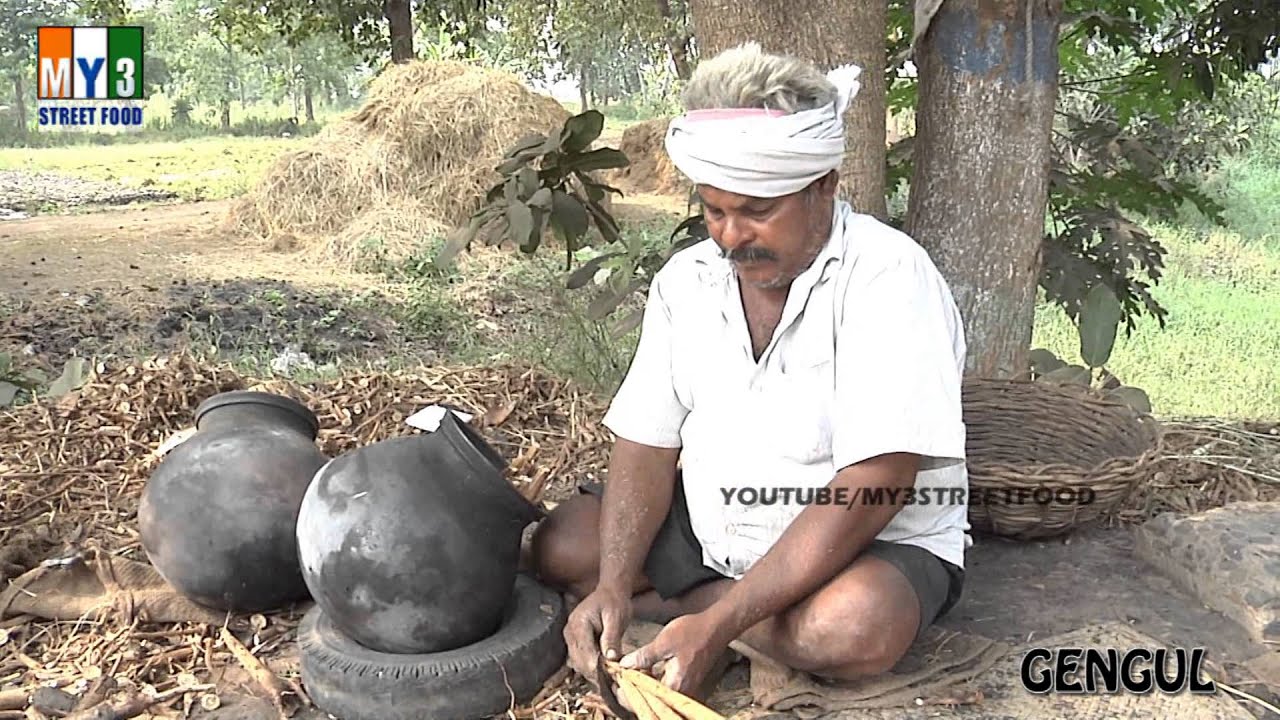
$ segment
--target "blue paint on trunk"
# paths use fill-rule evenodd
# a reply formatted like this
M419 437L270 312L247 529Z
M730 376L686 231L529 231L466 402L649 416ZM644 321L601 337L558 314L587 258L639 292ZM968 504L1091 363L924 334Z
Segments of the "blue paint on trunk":
M974 6L954 7L955 3L944 2L930 25L933 46L944 66L960 72L981 75L1015 84L1027 82L1027 29L1024 17L1011 20L995 19L982 20ZM1034 82L1047 83L1055 81L1058 70L1058 49L1056 41L1056 19L1039 12L1033 14L1030 27L1032 37L1031 74Z

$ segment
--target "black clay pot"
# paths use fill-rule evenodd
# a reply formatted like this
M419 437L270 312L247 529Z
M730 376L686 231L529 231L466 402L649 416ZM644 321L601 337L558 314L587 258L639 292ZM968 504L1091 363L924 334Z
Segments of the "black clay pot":
M340 632L359 644L378 652L412 654L440 652L475 643L496 631L512 598L523 528L543 515L539 508L520 495L504 477L505 460L473 430L448 411L436 432L385 440L339 456L318 473L303 502L298 521L298 546L305 579L317 604Z
M236 612L261 612L310 598L297 556L296 516L309 483L328 459L314 444L319 425L315 414L290 398L262 392L238 391L211 396L196 409L196 433L165 456L146 484L139 507L140 540L152 564L170 585L193 601L209 607Z

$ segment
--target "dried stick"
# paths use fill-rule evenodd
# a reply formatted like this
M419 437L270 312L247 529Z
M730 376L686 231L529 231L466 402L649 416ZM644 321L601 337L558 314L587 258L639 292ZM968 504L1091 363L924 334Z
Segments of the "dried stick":
M183 686L152 696L136 695L117 707L109 703L104 703L91 709L80 711L66 717L65 720L128 720L141 714L153 706L167 702L186 693L214 689L214 685Z
M74 709L78 711L88 709L98 705L107 700L117 687L115 679L109 675L104 675L96 680L86 691Z
M658 720L682 720L682 716L657 696L647 695L628 678L620 674L615 678L625 692L637 697L646 704Z
M621 677L615 677L619 685L619 690L625 702L635 714L639 720L659 720L659 716L653 708L644 694L633 684Z
M288 718L283 706L282 695L289 690L276 675L270 670L241 643L227 628L223 626L220 630L221 638L236 659L255 681L269 696L272 704L282 718Z
M18 689L10 690L0 691L0 710L22 710L26 708L29 702L30 694L27 690Z
M616 663L610 662L606 666L614 677L624 678L632 683L646 695L657 698L688 720L724 720L723 716L699 702L664 685L656 679L640 671L622 667Z

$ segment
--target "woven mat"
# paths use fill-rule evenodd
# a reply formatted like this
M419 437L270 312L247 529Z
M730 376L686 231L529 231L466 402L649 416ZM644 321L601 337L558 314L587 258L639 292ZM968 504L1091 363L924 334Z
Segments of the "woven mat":
M1224 692L1212 696L1183 693L1176 695L1157 693L1142 695L1124 693L1084 695L1035 695L1023 689L1020 679L1020 661L1030 647L1116 647L1122 649L1136 647L1156 648L1165 644L1120 622L1087 627L1052 637L1038 638L1005 654L995 665L967 685L981 690L982 698L977 703L943 707L933 705L892 709L851 710L825 714L824 718L844 720L911 720L936 717L959 718L982 718L986 720L1042 720L1046 718L1070 718L1082 720L1257 720L1252 714Z
M929 628L891 672L857 682L833 683L821 681L808 674L789 669L737 642L731 646L749 660L750 666L750 690L756 704L761 708L787 712L802 719L842 711L900 708L913 704L918 698L931 705L965 702L977 694L964 684L977 680L1011 650L1010 646L979 636L947 630L935 626Z

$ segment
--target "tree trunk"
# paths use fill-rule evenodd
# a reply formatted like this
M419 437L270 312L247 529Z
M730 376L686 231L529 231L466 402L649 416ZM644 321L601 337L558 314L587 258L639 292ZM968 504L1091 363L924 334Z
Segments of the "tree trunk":
M304 78L303 82L304 100L306 122L310 124L315 122L312 85L308 78Z
M227 54L227 68L222 100L220 107L221 111L221 128L228 131L231 126L231 104L235 95L235 85L237 81L237 72L233 45L232 30L230 22L224 22L225 39L223 43Z
M920 77L913 173L905 230L927 249L950 284L963 317L969 346L968 370L971 375L1008 378L1026 372L1032 333L1047 199L1051 130L1057 90L1058 61L1057 46L1062 0L946 0L917 47L916 59Z
M886 2L841 2L837 0L766 0L746 4L731 0L689 0L700 56L705 59L727 48L749 41L756 41L768 52L794 55L815 63L824 71L841 64L854 63L862 68L861 89L845 115L847 153L841 171L840 195L858 211L884 219L888 217L885 188L886 142Z
M682 80L688 80L693 72L689 58L691 37L686 33L679 35L671 34L666 37L666 44L678 77ZM673 19L670 0L655 0L660 17L668 21Z
M27 109L25 103L25 89L23 79L23 72L20 70L13 74L14 100L16 126L19 136L25 137L28 131L27 120Z
M409 0L384 0L383 12L388 24L392 58L393 63L407 63L414 58L412 13Z
M583 63L579 69L580 108L580 112L584 112L589 109L589 84L590 78L589 71L589 67L587 63Z

